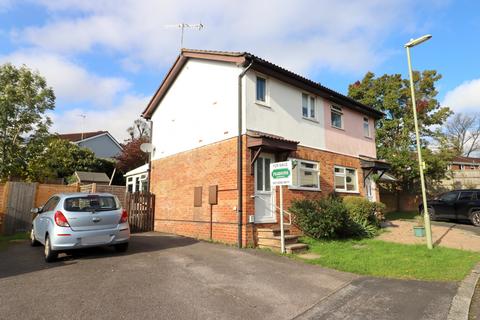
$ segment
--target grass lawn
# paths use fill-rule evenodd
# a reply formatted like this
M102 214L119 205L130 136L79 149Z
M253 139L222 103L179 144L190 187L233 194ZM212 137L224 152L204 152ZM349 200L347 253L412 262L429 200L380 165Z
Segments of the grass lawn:
M414 220L417 215L419 215L419 213L415 211L399 211L395 212L386 213L384 217L388 220Z
M326 240L320 241L305 237L301 241L308 244L311 252L320 255L320 258L304 261L309 263L316 264L326 267L359 274L391 278L446 281L458 281L463 279L480 259L480 253L437 247L430 251L423 245L408 245L392 243L373 239L353 240Z
M0 235L0 250L1 250L5 249L8 243L12 241L20 240L24 240L29 238L29 235L26 233L19 233L12 235L8 236Z

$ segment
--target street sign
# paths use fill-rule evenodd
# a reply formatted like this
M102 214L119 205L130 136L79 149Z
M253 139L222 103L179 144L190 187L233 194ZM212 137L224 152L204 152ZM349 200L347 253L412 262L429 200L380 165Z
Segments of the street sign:
M291 161L286 161L282 162L270 163L271 181L271 185L274 186L291 185L292 183L292 165Z

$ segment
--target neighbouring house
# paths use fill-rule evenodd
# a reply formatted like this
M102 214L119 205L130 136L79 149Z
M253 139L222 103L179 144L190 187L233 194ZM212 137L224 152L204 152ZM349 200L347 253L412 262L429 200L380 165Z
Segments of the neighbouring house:
M449 178L442 180L442 185L447 189L455 189L476 188L480 188L480 158L459 156L457 156L452 159L448 166L449 172Z
M278 209L278 190L271 189L269 166L272 162L294 159L293 186L284 189L285 209L295 199L314 199L326 196L333 192L343 195L356 195L379 201L378 189L372 178L372 174L381 174L389 168L388 164L376 159L375 121L383 116L381 112L272 63L245 52L221 52L183 49L143 113L143 117L153 122L152 145L151 191L156 195L155 216L155 230L241 245L257 245L259 231L274 230L279 224Z
M127 192L138 192L147 191L148 181L148 163L127 172L124 176L126 181Z
M59 134L58 136L63 139L67 140L81 147L87 148L94 152L97 158L104 158L111 159L118 155L122 151L122 147L116 139L107 131L96 131L94 132L75 133Z
M110 183L110 179L105 173L101 172L91 172L75 171L74 176L76 180L75 183L82 185L90 184L94 183L103 185L107 185Z

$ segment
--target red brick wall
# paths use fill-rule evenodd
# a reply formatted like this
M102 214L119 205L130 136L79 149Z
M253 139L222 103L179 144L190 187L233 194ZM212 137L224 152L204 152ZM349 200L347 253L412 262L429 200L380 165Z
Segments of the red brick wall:
M213 185L218 185L218 204L212 206L212 228L213 240L235 244L237 240L237 216L235 208L237 204L236 169L236 138L234 138L160 159L152 162L151 189L156 196L155 215L155 231L168 232L203 239L210 239L210 206L208 202L208 186ZM202 207L194 207L194 187L202 187Z
M236 137L206 146L153 161L152 166L151 187L156 196L155 219L155 230L183 235L203 239L210 239L210 206L208 202L208 186L213 185L218 185L218 205L212 206L212 228L213 240L235 244L237 240L237 216L235 208L237 204L236 167ZM316 161L320 162L320 179L321 191L304 191L284 189L284 208L288 210L292 200L305 198L314 199L327 196L334 191L334 165L356 168L358 173L359 195L363 195L363 172L360 168L360 159L301 146L291 156L300 159ZM243 245L254 245L255 226L265 227L270 225L255 225L247 223L249 215L254 215L254 199L250 196L254 194L254 178L250 164L250 150L244 147L243 154L243 222L244 226L242 234ZM194 188L202 186L202 207L194 207ZM246 140L244 135L243 140L246 146ZM277 203L279 198L277 193Z

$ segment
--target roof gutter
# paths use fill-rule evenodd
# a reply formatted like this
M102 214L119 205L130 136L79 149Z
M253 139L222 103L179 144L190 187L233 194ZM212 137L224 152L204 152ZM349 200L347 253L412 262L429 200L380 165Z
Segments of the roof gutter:
M246 73L251 67L253 63L253 60L251 60L248 66L239 74L238 79L238 125L237 148L237 179L238 201L237 206L238 228L238 247L242 249L242 236L243 214L243 183L242 179L243 175L243 168L242 151L243 147L242 136L243 127L242 118L243 114L242 109L242 79Z

